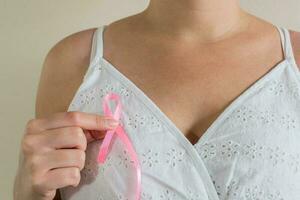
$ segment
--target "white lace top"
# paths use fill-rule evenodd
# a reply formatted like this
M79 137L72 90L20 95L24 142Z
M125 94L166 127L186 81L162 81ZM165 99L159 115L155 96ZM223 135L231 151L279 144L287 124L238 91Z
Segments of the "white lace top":
M110 63L103 58L103 31L106 25L98 27L94 35L90 65L86 74L69 107L69 111L81 111L103 115L102 99L107 92L112 91L120 95L123 106L121 121L138 154L142 169L142 188L141 199L146 200L280 200L300 200L300 74L294 58L288 29L281 27L277 27L281 35L281 41L284 48L285 59L283 60L236 98L218 117L206 131L196 144L192 144L175 125L143 91ZM88 145L85 167L81 173L81 182L77 188L67 187L60 190L63 200L133 200L135 193L135 169L122 142L117 139L113 144L107 160L103 165L97 164L97 155L101 141L95 141Z

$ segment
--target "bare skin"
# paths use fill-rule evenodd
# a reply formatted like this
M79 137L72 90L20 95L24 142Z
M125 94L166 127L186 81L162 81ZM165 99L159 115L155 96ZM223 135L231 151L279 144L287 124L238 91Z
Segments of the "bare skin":
M232 101L262 76L284 59L278 31L272 24L242 11L235 0L224 1L224 5L216 0L178 0L171 4L166 0L151 0L149 7L143 12L114 22L109 25L104 33L104 58L111 63L121 72L139 87L173 122L189 140L193 144L198 140L217 117ZM39 85L36 103L36 118L45 118L57 113L66 111L88 67L92 38L95 28L73 34L63 39L53 47L46 57ZM300 67L300 32L290 31L296 62ZM15 193L23 197L30 194L38 196L36 199L52 199L53 192L47 197L39 198L39 194L23 186L15 184ZM20 171L16 178L18 184L22 178L31 175L30 171ZM82 159L77 161L78 169L82 168ZM209 12L217 6L219 13ZM73 182L64 184L76 185L80 178ZM66 131L60 128L61 136ZM55 199L60 199L58 194ZM19 167L22 169L22 162Z

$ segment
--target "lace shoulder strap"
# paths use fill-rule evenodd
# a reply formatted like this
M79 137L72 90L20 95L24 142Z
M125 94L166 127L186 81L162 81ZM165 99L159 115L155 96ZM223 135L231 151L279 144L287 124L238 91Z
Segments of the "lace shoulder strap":
M103 57L103 33L106 26L107 25L103 25L99 27L94 31L92 45L90 60L90 64L91 62L92 64L93 60L97 60L97 58Z
M103 35L104 29L106 25L102 25L98 27L97 27L93 34L92 41L90 57L90 61L89 66L85 75L84 76L84 81L88 75L92 72L95 67L95 62L96 64L99 60L99 59L103 57Z
M284 27L279 27L279 28L281 32L281 34L282 40L284 44L284 48L285 58L290 60L293 61L294 61L295 58L294 55L293 51L291 38L290 33L288 29Z

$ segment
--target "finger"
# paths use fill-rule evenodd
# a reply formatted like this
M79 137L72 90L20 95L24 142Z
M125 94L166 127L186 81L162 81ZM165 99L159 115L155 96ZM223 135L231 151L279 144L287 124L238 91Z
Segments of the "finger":
M54 169L45 174L45 180L46 180L43 184L43 188L47 188L47 190L53 190L68 186L76 186L79 184L80 180L80 172L78 168L74 167L69 167L65 168L62 168Z
M115 126L111 126L109 122L113 120L114 122L115 120L114 119L108 116L103 116L101 115L82 112L76 111L71 111L69 112L63 112L55 113L52 115L46 118L41 118L33 120L29 124L27 128L27 132L38 132L49 129L53 129L63 127L76 126L89 130L95 130L102 131L115 128Z
M44 150L48 151L50 150L57 149L76 148L85 151L87 146L87 139L85 134L81 127L63 127L61 128L46 130L40 133L36 134L31 134L27 136L31 136L32 140L31 144L33 151L40 151L40 152Z
M95 140L99 140L104 138L106 131L102 131L90 130L83 130L85 134L88 144L89 143Z
M43 169L47 171L52 170L57 168L72 167L76 167L82 170L84 166L85 160L85 152L77 149L64 149L62 150L58 150L47 152L41 155L40 156L40 165L41 169Z

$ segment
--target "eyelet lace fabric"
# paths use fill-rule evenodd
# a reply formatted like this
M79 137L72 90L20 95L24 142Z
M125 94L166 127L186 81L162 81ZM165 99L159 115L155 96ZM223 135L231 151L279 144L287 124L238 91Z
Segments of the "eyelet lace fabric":
M119 72L104 59L95 57L92 61L89 70L71 102L68 110L102 114L101 100L108 92L112 91L119 94L122 98L123 110L121 121L138 154L142 169L142 200L287 200L300 200L300 74L294 61L287 29L280 28L286 59L266 75L228 108L203 139L194 145L189 144L176 134L165 118L158 114L152 104L147 101L147 97ZM121 142L116 139L105 163L101 166L97 162L97 154L102 141L94 141L87 146L85 167L81 172L81 180L78 188L68 187L60 189L62 198L66 200L92 199L99 200L134 200L134 191L135 171L131 160L126 149ZM103 27L99 27L96 53L101 53L101 32Z

